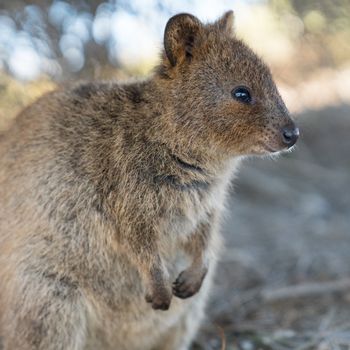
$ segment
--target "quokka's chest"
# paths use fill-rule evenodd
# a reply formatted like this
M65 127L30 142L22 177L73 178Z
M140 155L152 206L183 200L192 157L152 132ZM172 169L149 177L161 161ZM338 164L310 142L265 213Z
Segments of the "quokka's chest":
M210 221L214 212L218 213L223 212L228 182L220 182L218 183L213 183L206 188L194 189L187 191L183 191L177 194L169 205L166 217L164 218L163 227L165 234L172 236L174 238L186 239L193 234L200 223L206 222Z

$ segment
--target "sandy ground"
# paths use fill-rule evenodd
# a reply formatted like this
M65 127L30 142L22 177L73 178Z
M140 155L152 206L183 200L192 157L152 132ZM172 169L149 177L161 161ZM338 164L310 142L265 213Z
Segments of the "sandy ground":
M226 248L219 264L217 278L208 310L208 320L204 325L194 349L240 349L244 350L263 349L317 349L321 350L336 349L350 349L350 281L350 232L350 106L340 106L316 111L303 112L298 118L302 136L295 151L276 160L264 159L253 159L246 162L234 184L223 229L225 236Z

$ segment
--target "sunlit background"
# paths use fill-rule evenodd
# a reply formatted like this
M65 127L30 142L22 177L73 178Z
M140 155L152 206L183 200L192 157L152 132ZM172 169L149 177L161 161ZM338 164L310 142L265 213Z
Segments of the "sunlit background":
M67 82L90 79L126 79L131 76L146 76L157 62L162 45L163 30L169 17L179 12L190 12L203 21L213 21L227 10L233 9L235 13L235 29L238 37L244 39L269 64L288 107L299 121L301 138L295 151L275 162L267 160L256 160L244 166L235 186L235 195L230 199L228 214L224 228L227 249L221 258L208 318L196 342L195 349L221 349L226 338L226 348L245 350L263 349L268 350L306 349L328 350L350 349L350 326L349 322L350 302L350 103L350 0L209 0L169 1L146 0L86 1L42 1L0 0L0 130L6 130L14 116L26 105L45 92ZM301 287L301 292L296 293L295 286ZM281 299L280 288L285 288Z

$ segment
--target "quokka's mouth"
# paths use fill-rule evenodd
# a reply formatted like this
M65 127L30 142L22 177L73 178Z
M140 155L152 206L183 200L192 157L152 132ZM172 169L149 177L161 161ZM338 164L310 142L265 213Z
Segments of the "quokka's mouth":
M266 142L260 142L259 145L261 148L262 153L275 153L280 152L286 150L287 150L287 148L282 146L273 145L269 144Z
M266 144L262 144L265 150L270 153L274 153L282 151L284 149L276 149Z
M280 147L276 147L276 148L269 145L265 143L262 143L261 145L264 149L266 153L270 153L273 154L289 152L293 151L295 147L295 145L287 147L285 146Z

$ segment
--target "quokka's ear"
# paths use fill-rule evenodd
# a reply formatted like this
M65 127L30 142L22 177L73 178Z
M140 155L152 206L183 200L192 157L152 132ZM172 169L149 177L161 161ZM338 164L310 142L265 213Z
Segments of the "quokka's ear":
M216 23L221 31L223 31L232 36L234 35L233 22L234 24L234 13L231 9L230 11L227 11L222 17L218 19Z
M165 30L164 35L164 46L166 55L170 62L172 66L174 66L183 59L191 59L196 39L202 25L202 24L197 18L189 14L183 13L174 16L168 20Z

